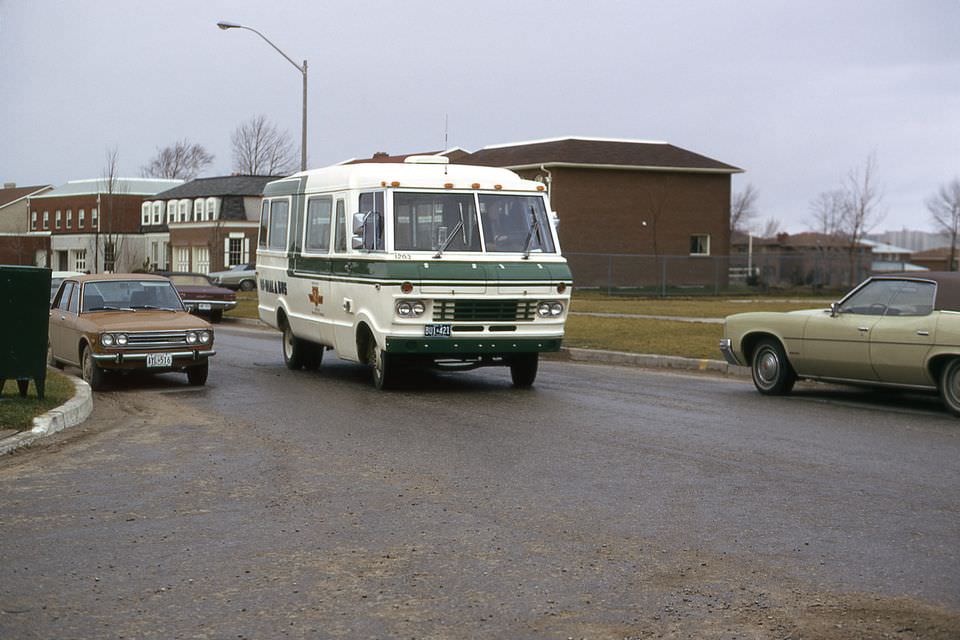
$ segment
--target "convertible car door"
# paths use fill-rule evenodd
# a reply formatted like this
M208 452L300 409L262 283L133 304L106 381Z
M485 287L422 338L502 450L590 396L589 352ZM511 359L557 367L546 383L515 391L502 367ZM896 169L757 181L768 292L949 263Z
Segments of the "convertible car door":
M897 281L898 286L882 318L875 325L870 336L870 351L873 367L880 381L902 384L921 385L934 385L934 381L924 367L926 356L933 344L936 325L936 316L933 312L935 285L931 282L905 281Z
M811 317L805 326L803 346L805 368L800 374L853 380L876 381L877 376L871 364L870 345L871 332L882 317L895 291L896 280L870 280L853 291L838 304L837 313Z

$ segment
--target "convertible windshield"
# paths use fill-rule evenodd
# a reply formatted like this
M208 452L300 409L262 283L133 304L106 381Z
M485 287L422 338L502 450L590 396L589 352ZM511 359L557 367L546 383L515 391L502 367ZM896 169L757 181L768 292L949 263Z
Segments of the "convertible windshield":
M144 281L132 280L110 280L112 281L87 282L83 288L82 313L109 310L128 310L149 309L182 310L183 308L178 295L170 282L153 280Z
M555 252L549 221L542 197L504 194L411 193L397 192L394 196L394 249L398 251L440 251L501 252ZM483 245L481 243L480 226L482 226Z

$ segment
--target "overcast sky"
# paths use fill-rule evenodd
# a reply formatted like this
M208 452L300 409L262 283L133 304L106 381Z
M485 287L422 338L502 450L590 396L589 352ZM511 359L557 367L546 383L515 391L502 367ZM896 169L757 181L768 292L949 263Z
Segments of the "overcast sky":
M262 113L300 142L301 74L253 33L214 27L222 19L256 27L296 60L309 60L309 167L380 152L402 153L443 148L445 117L449 117L449 145L473 150L489 144L569 135L662 140L747 170L734 178L734 191L751 182L759 191L761 216L778 218L791 231L804 230L810 201L876 152L886 218L877 228L930 228L924 201L960 169L960 0L848 1L632 1L448 0L268 2L227 1L0 0L0 181L22 184L59 183L101 175L106 148L117 146L122 174L135 176L158 148L183 137L202 144L217 157L206 176L231 172L230 134L239 122Z

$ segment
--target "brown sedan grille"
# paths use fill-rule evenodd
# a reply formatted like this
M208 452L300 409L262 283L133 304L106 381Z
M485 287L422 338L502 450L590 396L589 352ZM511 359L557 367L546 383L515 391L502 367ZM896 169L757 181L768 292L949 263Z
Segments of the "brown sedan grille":
M535 315L536 301L520 300L457 299L440 299L433 302L433 321L438 322L458 321L463 322L499 322L532 321Z
M155 332L127 333L128 340L126 348L139 347L165 347L186 345L186 331L159 331Z

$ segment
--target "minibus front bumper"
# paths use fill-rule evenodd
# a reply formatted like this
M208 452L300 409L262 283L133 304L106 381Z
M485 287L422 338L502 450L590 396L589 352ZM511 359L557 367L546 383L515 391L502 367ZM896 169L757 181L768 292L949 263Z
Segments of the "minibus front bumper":
M522 353L556 352L560 350L562 341L561 337L537 338L515 338L511 339L495 338L475 338L465 339L457 337L449 338L412 338L386 337L386 352L391 354L451 357L460 356L506 355Z

